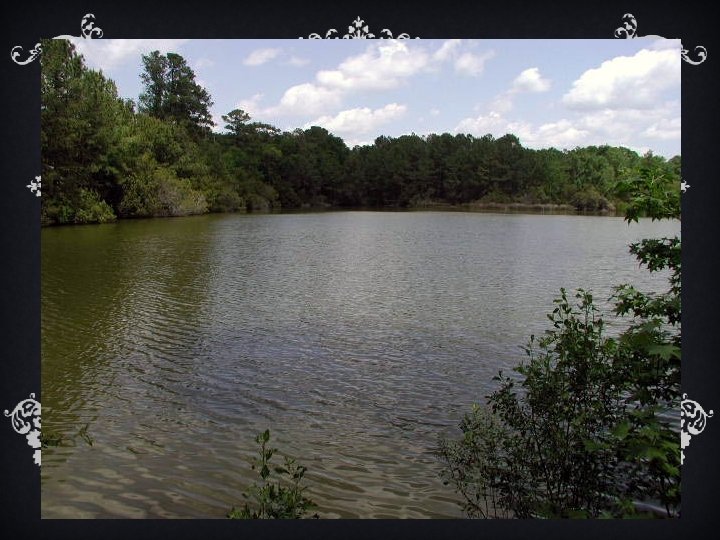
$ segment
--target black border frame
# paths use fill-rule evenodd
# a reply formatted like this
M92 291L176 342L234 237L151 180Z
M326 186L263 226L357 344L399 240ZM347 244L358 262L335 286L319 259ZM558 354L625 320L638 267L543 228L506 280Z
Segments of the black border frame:
M80 35L80 21L86 13L93 13L106 38L295 38L336 28L341 36L358 15L377 36L382 28L426 38L611 38L627 12L638 20L638 34L678 38L690 52L697 44L707 47L708 58L702 65L682 65L683 177L692 187L682 196L684 340L683 391L707 409L720 409L717 386L720 368L714 358L720 344L712 280L718 275L715 206L720 188L711 166L715 148L712 128L719 124L716 56L720 51L714 20L699 1L618 2L586 3L562 1L526 3L519 0L449 0L433 3L364 0L347 7L327 0L259 2L207 0L193 5L176 2L128 0L112 5L100 1L70 0L52 3L40 0L3 6L0 104L3 110L0 187L0 330L0 410L11 409L33 391L40 402L40 253L39 200L25 187L40 171L39 126L39 60L22 67L10 60L10 49L20 44L27 53L41 38L63 34ZM15 538L46 536L54 538L109 538L169 536L235 538L246 535L322 538L406 537L421 538L456 537L530 537L550 535L562 538L646 537L662 538L702 536L711 531L720 469L712 461L719 453L720 419L710 419L706 430L684 451L682 516L679 520L645 521L419 521L353 520L257 523L225 520L160 521L152 520L40 520L40 471L24 438L13 431L7 417L0 431L0 508L4 529Z

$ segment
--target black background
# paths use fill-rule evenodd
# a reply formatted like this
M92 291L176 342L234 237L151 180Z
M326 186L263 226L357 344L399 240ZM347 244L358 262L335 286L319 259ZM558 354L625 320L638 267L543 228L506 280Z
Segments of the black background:
M707 409L720 409L718 354L720 340L715 305L720 298L713 279L718 275L716 228L719 178L710 165L717 162L718 90L717 76L720 51L714 17L705 10L705 2L612 2L594 3L494 1L394 2L363 1L350 4L322 1L288 2L221 2L210 0L189 4L132 0L112 4L84 1L10 3L3 4L0 55L2 126L0 197L0 410L10 410L33 391L40 402L40 200L25 187L40 171L39 126L39 60L22 67L11 61L10 50L20 44L27 53L43 36L80 35L80 22L85 13L93 13L106 38L295 38L336 28L341 36L359 15L377 36L383 28L421 38L612 38L625 13L632 13L638 21L637 34L679 38L687 50L701 44L707 48L709 58L698 67L682 62L683 177L692 187L682 196L683 276L683 391ZM40 520L40 473L24 437L14 433L8 417L0 419L0 497L1 527L15 538L153 538L157 536L186 538L297 537L528 538L549 536L567 538L702 538L710 535L717 510L719 469L717 462L720 418L709 418L707 429L685 451L682 516L679 520L641 521L393 521L352 520L287 522L243 522L227 520ZM571 40L564 54L575 54Z

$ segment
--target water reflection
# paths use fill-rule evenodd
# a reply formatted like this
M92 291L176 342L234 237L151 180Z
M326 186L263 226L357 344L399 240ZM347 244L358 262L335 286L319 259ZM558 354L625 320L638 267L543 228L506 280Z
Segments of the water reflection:
M642 222L629 228L620 218L506 215L432 212L402 213L345 212L316 214L203 216L194 218L130 221L110 225L45 229L42 233L42 357L44 429L71 438L86 423L94 445L82 443L44 450L42 476L43 517L223 517L252 480L247 462L255 451L253 436L269 426L275 444L308 466L309 496L319 504L321 517L461 517L455 495L441 481L435 450L438 435L452 432L465 409L488 393L496 370L516 364L528 335L544 331L548 309L560 286L592 288L601 299L610 296L612 284L629 281L650 289L664 286L663 276L641 271L625 246L641 237L674 234L680 225Z

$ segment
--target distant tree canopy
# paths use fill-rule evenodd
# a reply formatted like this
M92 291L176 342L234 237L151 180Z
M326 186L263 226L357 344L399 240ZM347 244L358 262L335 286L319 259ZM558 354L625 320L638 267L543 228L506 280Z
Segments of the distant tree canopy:
M661 171L668 185L679 182L680 156L667 160L649 153L642 157L627 148L593 146L566 151L525 149L515 135L473 137L467 134L404 135L397 138L380 136L372 144L349 149L341 139L318 126L286 132L253 120L247 112L237 108L222 116L225 133L212 133L211 95L195 81L195 74L181 55L155 51L142 57L144 89L137 104L119 99L115 84L98 71L88 69L70 42L46 39L42 59L42 124L43 224L101 222L123 217L182 215L210 212L267 210L275 208L323 207L412 207L490 203L567 204L580 211L622 211L628 202L614 192L615 183L637 175L643 167Z
M209 109L213 104L209 93L195 82L195 75L182 56L174 53L162 55L157 50L147 55L143 55L142 59L145 71L140 75L146 89L140 96L140 111L161 120L170 121L186 126L191 132L198 133L207 132L214 125Z

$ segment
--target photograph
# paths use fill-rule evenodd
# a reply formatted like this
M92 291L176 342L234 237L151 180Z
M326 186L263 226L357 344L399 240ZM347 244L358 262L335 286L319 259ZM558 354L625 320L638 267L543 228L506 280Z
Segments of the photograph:
M42 426L37 453L42 519L504 519L671 519L681 517L681 403L681 198L700 180L682 175L681 71L688 52L679 39L653 35L627 39L499 39L421 39L369 25L359 16L333 35L376 39L45 38L38 44L40 164L28 191L39 198L39 318Z

